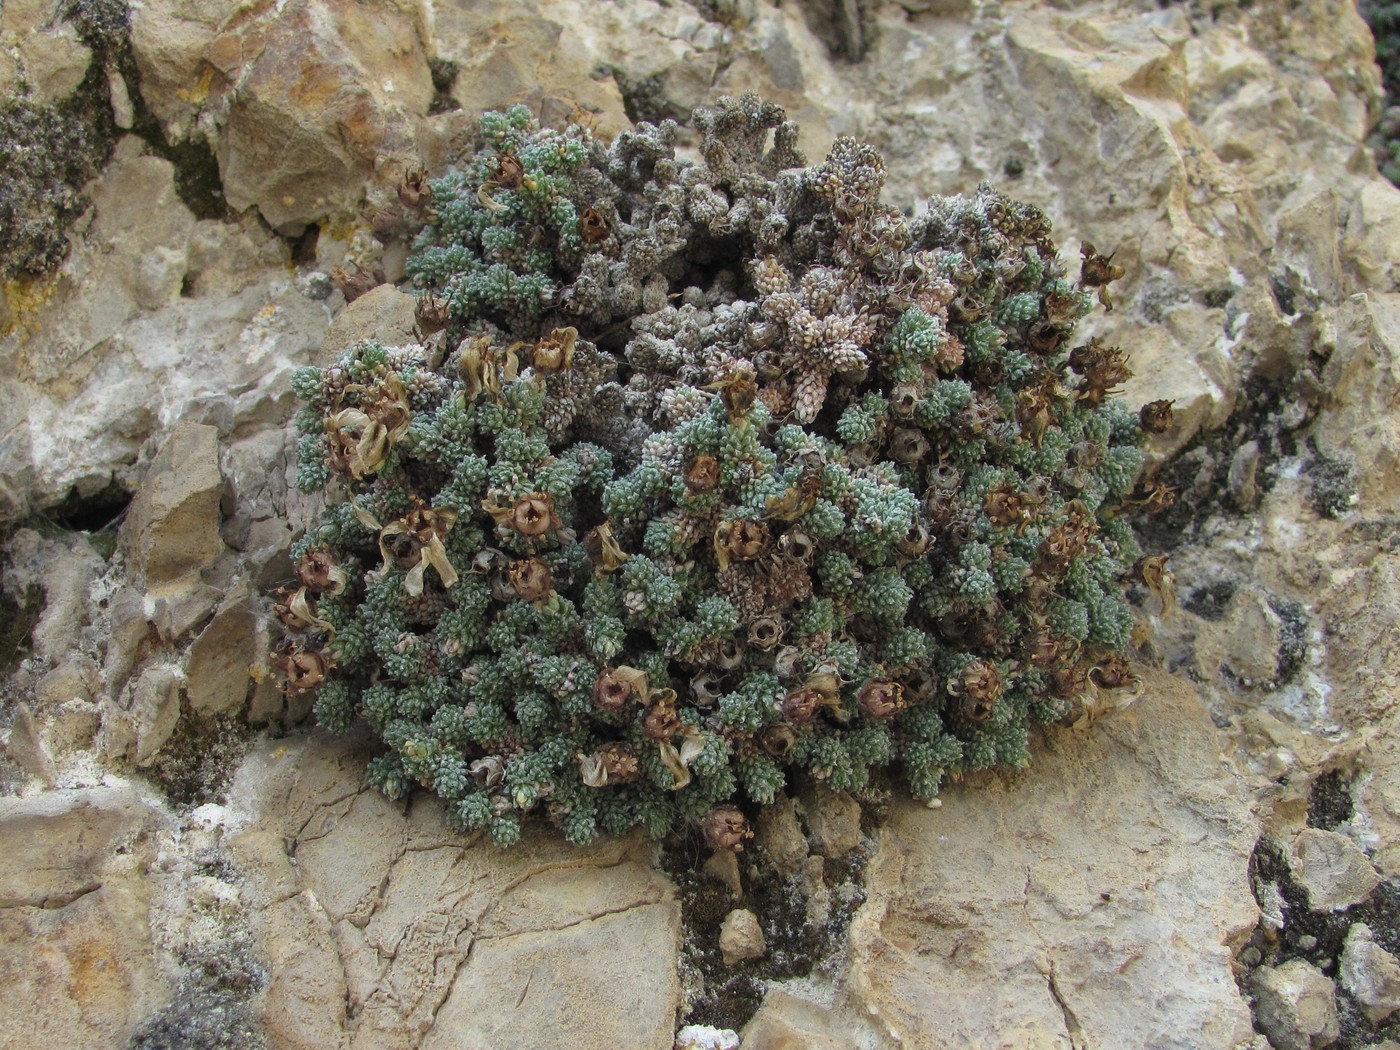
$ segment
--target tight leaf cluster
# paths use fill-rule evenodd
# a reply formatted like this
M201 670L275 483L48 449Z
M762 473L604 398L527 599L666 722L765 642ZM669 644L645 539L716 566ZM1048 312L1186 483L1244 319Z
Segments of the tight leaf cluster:
M702 162L677 159L675 124L643 125L604 144L584 129L542 130L521 107L482 118L478 151L431 182L408 272L425 305L447 304L446 333L423 346L356 345L331 366L299 373L301 487L327 491L327 510L296 548L296 581L279 594L287 689L314 690L319 721L337 731L365 721L387 745L368 775L390 797L422 785L443 797L460 825L513 843L527 814L544 814L573 842L643 826L652 836L697 821L717 847L742 848L753 807L769 802L798 774L854 791L888 768L925 799L959 771L1027 763L1033 725L1063 718L1086 692L1128 682L1123 656L1134 623L1124 592L1144 565L1125 514L1169 503L1170 490L1139 486L1144 434L1171 424L1165 402L1131 413L1113 394L1129 371L1118 348L1074 340L1074 326L1122 271L1087 245L1079 278L1067 277L1042 213L985 187L969 197L935 198L913 219L880 203L885 166L874 149L840 138L823 164L806 165L782 111L749 95L695 114Z

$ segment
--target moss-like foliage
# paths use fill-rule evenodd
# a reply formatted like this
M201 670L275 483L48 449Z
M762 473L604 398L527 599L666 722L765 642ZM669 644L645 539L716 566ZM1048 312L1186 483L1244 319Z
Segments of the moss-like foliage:
M1136 491L1144 431L1171 425L1164 402L1135 414L1110 395L1128 373L1119 349L1073 339L1073 327L1122 271L1088 247L1079 280L1066 278L1042 213L985 188L968 198L937 198L914 220L880 204L884 165L874 149L840 138L824 163L807 167L780 109L748 96L696 113L703 164L675 159L675 124L644 125L604 145L583 129L540 130L523 107L483 117L480 150L443 179L408 181L401 196L427 217L408 268L427 317L450 331L440 348L358 345L330 368L299 373L302 488L328 488L328 508L297 549L297 582L281 595L288 689L315 689L319 721L339 731L365 719L388 745L368 773L392 797L423 784L447 800L460 824L511 843L525 814L542 811L574 842L642 825L654 835L697 820L716 846L737 848L750 832L741 807L770 802L799 768L839 789L860 789L879 768L901 768L915 797L931 798L950 772L1027 763L1031 726L1062 718L1085 690L1121 685L1132 618L1123 591L1140 553L1124 515L1133 503L1163 504L1170 493Z

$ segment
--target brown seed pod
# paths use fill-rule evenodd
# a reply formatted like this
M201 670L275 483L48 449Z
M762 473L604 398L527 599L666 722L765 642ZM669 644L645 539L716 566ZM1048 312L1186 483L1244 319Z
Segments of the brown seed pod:
M509 518L509 526L522 535L531 538L541 536L559 527L560 522L554 508L553 497L546 493L534 493L518 498L512 507Z
M748 645L763 651L768 651L774 648L781 639L784 633L784 625L778 616L769 614L755 618L750 624L748 638Z
M904 693L904 688L900 683L882 679L871 679L862 686L857 697L858 706L870 717L878 721L888 721L896 716L908 706Z
M451 313L448 303L431 295L426 295L418 299L415 309L415 317L418 333L424 337L446 329L451 323Z
M694 457L686 466L683 472L683 479L687 489L695 493L712 493L720 484L720 463L716 457L706 454L701 454Z
M529 602L542 601L553 592L553 581L551 569L548 564L538 557L530 557L514 561L508 571L508 577L511 585L520 599Z
M1125 658L1117 653L1112 653L1092 667L1089 672L1089 678L1098 688L1117 689L1133 683L1135 678Z
M990 662L978 659L970 662L961 675L949 682L948 689L950 695L961 699L961 710L963 717L972 722L986 721L994 714L996 704L1002 693L1003 683L999 670Z
M798 528L792 528L780 536L777 542L778 551L784 557L804 565L810 564L815 557L817 549L816 541L811 535Z
M398 198L405 207L415 210L420 210L428 206L431 202L431 193L426 172L416 169L405 172L398 188Z
M596 574L605 575L616 570L628 559L628 555L623 551L615 536L610 522L605 522L586 533L582 543Z
M783 724L774 724L764 729L760 736L760 744L767 753L774 758L780 760L786 759L790 755L797 743L797 734L790 726Z
M721 399L727 410L730 423L736 425L745 420L757 397L758 391L755 372L752 367L742 363L724 378L709 388L720 390Z
M522 164L512 151L507 151L495 154L489 159L488 164L492 172L491 182L496 186L507 189L515 189L520 187L525 178L525 171Z
M333 555L327 550L316 548L306 552L298 561L295 568L295 574L299 583L312 595L328 594L335 595L343 591L348 580L348 575Z
M627 783L635 779L639 772L639 761L629 745L624 742L615 741L604 744L595 752L594 757L598 761L607 784L616 784Z
M654 694L655 698L646 711L642 724L643 732L649 737L660 742L668 742L680 731L682 724L677 707L675 692L671 690L661 690Z
M731 560L754 561L767 549L769 541L769 529L765 523L744 518L738 518L723 522L717 527L714 539L716 552L720 568L726 568Z
M609 224L602 214L592 207L587 207L578 216L578 226L580 235L587 244L596 244L606 239L610 232Z
M286 689L289 693L299 693L309 691L318 687L325 682L329 672L334 666L333 656L327 651L291 651L281 661L280 668L284 677Z
M594 704L604 711L617 711L622 709L632 700L644 700L646 688L646 677L640 670L626 666L622 666L615 668L604 668L595 680L594 697Z
M1028 347L1033 353L1044 355L1052 353L1059 347L1064 335L1063 330L1058 326L1046 320L1040 320L1031 324L1027 332L1026 342Z
M709 844L715 849L740 852L744 849L744 843L753 837L753 830L744 816L735 806L718 806L709 812L700 822L701 828Z
M1106 256L1099 254L1092 244L1086 241L1081 246L1082 259L1081 276L1081 283L1086 287L1099 289L1099 299L1106 311L1112 311L1113 307L1108 294L1107 284L1124 276L1125 271L1123 267L1113 263L1112 260L1116 252Z
M804 687L790 691L776 703L778 711L787 722L797 725L804 725L811 721L816 711L827 699L819 690Z
M1022 493L1012 486L1003 484L988 492L984 500L983 508L988 517L995 525L1004 526L1020 525L1028 519L1032 511L1027 500Z
M1151 434L1163 434L1169 432L1174 426L1173 400L1156 400L1143 405L1139 414L1140 425L1145 432Z
M367 270L356 264L353 271L348 271L338 266L333 266L330 275L333 284L342 292L347 304L386 282L385 276L382 270L375 268Z
M537 344L533 351L531 362L536 371L545 375L554 374L571 368L578 332L574 326L555 328Z

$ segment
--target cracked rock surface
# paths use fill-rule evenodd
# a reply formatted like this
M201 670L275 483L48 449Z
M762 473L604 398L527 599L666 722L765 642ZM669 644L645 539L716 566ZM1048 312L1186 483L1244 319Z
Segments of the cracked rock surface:
M1071 265L1084 241L1116 255L1115 305L1085 329L1130 353L1129 402L1173 399L1178 426L1151 450L1179 503L1146 527L1145 549L1171 553L1177 609L1144 599L1137 701L1093 724L1047 732L1024 774L949 784L937 809L807 791L760 821L769 868L726 867L736 896L762 874L782 882L860 845L864 900L820 967L761 987L742 1048L1174 1047L1265 1050L1267 1043L1367 1048L1400 1039L1394 974L1400 931L1400 192L1378 177L1363 139L1382 108L1371 37L1350 0L1160 4L1153 0L811 0L538 0L465 4L154 0L66 5L26 0L0 15L0 101L48 107L99 97L113 152L88 185L51 188L87 210L55 235L68 252L53 272L4 282L0 324L0 1016L29 1019L21 1031L0 1025L0 1046L670 1048L687 1008L681 899L649 842L631 839L574 849L540 827L509 851L454 833L433 799L391 802L364 787L367 744L315 732L305 701L285 702L269 674L270 588L287 578L286 550L317 510L289 484L291 373L364 336L411 339L413 301L388 285L347 304L328 276L333 265L403 274L404 239L372 232L405 169L446 167L481 109L523 100L547 123L579 119L605 134L751 88L787 107L815 159L842 133L872 142L888 159L887 200L900 207L988 182L1047 211Z

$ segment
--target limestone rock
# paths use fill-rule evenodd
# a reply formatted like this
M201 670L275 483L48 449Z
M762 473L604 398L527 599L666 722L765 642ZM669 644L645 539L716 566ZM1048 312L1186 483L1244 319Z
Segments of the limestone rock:
M850 1050L860 1044L852 1033L843 1036L842 1029L849 1027L834 1017L831 1010L800 998L780 987L775 987L767 993L758 1011L744 1028L742 1050Z
M827 857L839 857L856 848L861 842L860 820L861 812L859 804L845 792L833 792L823 784L817 783L801 795L800 803L815 849Z
M719 944L725 965L729 966L763 956L767 950L766 940L756 915L748 909L734 909L728 913L721 926Z
M218 529L223 480L219 470L218 435L214 427L189 422L176 428L154 458L120 531L120 543L130 565L145 580L149 589L156 592L166 585L184 583L210 565L223 548Z
M144 766L152 760L174 731L180 717L180 696L181 678L178 669L167 665L157 664L147 667L135 678L123 696L121 705L109 700L104 709L102 729L106 753L118 760L128 760Z
M1294 877L1307 892L1311 909L1319 911L1338 911L1364 901L1380 882L1380 876L1353 840L1339 833L1315 828L1306 828L1294 839L1289 863Z
M201 53L220 82L212 88L227 106L215 144L226 198L236 210L255 206L272 227L293 229L353 207L379 159L411 147L411 118L425 114L434 93L424 47L425 17L415 4L364 6L309 0L295 1L259 11L253 18L225 23Z
M149 855L149 834L159 818L129 786L55 791L28 799L0 798L0 972L7 1015L27 1021L0 1028L0 1049L17 1050L35 1045L36 1033L53 1046L124 1046L142 1017L163 1000L167 987L154 955L148 916L151 888L142 878Z
M240 585L226 597L218 612L193 643L185 673L188 682L187 694L192 710L203 717L240 711L245 701L251 681L251 671L268 645L252 607L246 587Z
M1233 948L1254 928L1258 914L1247 881L1248 860L1258 836L1243 783L1217 761L1216 731L1192 688L1160 672L1146 672L1144 692L1135 705L1086 731L1052 730L1030 773L1007 780L979 775L944 790L940 810L902 801L880 833L879 848L866 871L867 899L852 925L852 984L865 1008L906 1045L974 1044L1006 1048L1037 1045L1234 1046L1253 1035L1249 1012L1239 995L1232 970Z
M1340 960L1340 978L1343 986L1362 1006L1372 1024L1380 1024L1400 1007L1400 960L1376 943L1370 927L1363 923L1356 923L1349 929Z
M20 529L10 539L7 546L7 570L4 584L17 595L31 588L41 589L44 599L43 611L30 636L35 655L57 661L63 658L77 643L81 632L89 621L90 589L103 567L102 560L84 536L76 535L48 538L31 529Z
M731 1030L720 1030L711 1026L695 1025L687 1025L677 1032L673 1050L740 1050L739 1035Z
M86 75L92 56L91 50L83 44L75 26L64 18L65 10L52 0L8 0L0 14L0 36L13 40L20 70L31 100L40 104L55 104L70 97Z
M231 839L236 861L247 874L256 948L270 963L270 981L259 997L262 1020L278 1046L392 1045L407 1041L426 1048L517 1045L548 1047L670 1046L679 991L676 971L680 919L672 888L651 866L648 848L634 840L612 840L581 848L569 846L551 834L533 832L508 851L452 830L440 805L425 797L404 808L359 785L366 753L352 743L315 734L261 744L241 769L231 791L253 819ZM346 1028L346 1002L357 1019Z
M20 704L16 708L5 749L6 755L29 775L40 779L50 786L56 781L57 771L52 757L43 740L32 714L26 705Z
M1314 1050L1331 1045L1341 1035L1336 1007L1334 985L1315 967L1303 959L1295 959L1276 967L1263 967L1254 974L1253 987L1257 998L1256 1014L1261 1028L1277 1050Z
M398 346L417 342L414 335L416 299L388 284L378 286L347 305L336 315L322 344L320 358L325 363L329 363L344 350L362 340L376 340L387 346Z
M808 854L808 846L799 821L793 800L784 793L772 805L764 806L757 816L757 845L763 850L778 872L786 876L791 876L799 871Z

